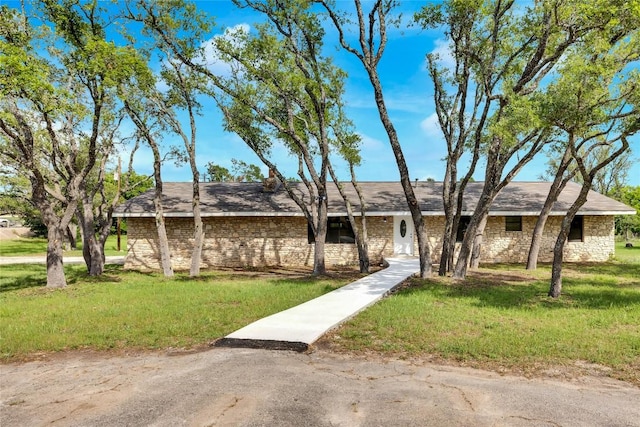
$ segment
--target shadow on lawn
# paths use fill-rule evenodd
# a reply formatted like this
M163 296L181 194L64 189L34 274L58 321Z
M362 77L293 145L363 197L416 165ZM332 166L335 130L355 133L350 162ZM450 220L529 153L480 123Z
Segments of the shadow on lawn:
M46 266L42 264L15 264L11 265L2 266L2 277L0 277L0 293L15 291L32 288L41 288L46 289ZM89 276L85 265L67 265L65 268L65 275L68 285L72 285L76 283L80 280L95 283L110 283L119 282L121 279L118 275L121 270L121 266L115 265L106 265L104 271L104 275L93 277Z
M602 309L640 305L640 275L636 271L634 266L611 264L593 266L593 273L585 266L573 266L576 272L594 274L592 283L586 283L585 277L570 277L568 273L563 278L563 290L560 298L554 299L547 296L550 283L548 278L543 279L535 278L510 270L505 271L498 268L491 271L475 271L467 276L467 279L461 282L439 279L423 280L415 279L405 288L404 293L429 292L447 298L467 298L473 300L472 305L514 309L543 307L557 309L579 308L590 309Z

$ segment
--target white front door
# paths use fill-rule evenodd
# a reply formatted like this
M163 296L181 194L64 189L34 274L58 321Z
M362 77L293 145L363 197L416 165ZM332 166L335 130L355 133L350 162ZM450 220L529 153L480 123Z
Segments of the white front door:
M413 239L414 233L413 221L411 216L394 216L394 254L413 255L414 251Z

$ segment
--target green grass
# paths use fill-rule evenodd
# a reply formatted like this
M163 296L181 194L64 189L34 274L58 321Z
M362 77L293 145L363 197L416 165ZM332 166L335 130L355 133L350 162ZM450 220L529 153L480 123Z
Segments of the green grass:
M17 239L0 241L0 256L45 256L47 249L47 238L19 238ZM121 251L117 252L117 237L114 235L109 236L105 245L105 255L109 256L114 255L125 255L127 246L127 235L121 235ZM82 244L80 241L78 245L78 250L64 252L64 256L82 256Z
M532 374L560 366L571 371L585 362L614 377L640 384L640 264L622 264L614 262L603 265L565 265L562 298L555 300L547 297L550 274L548 265L531 274L518 266L497 266L493 268L483 268L472 274L462 283L446 278L424 280L412 279L408 287L362 313L340 329L329 343L336 350L361 352L372 351L395 356L442 360L496 370Z
M581 372L576 366L595 366L598 373L640 384L640 242L629 249L618 241L614 261L595 264L566 264L563 271L563 296L556 300L547 297L550 274L549 264L529 273L519 265L494 265L470 274L465 282L456 282L446 278L411 280L407 287L363 312L325 340L335 351L378 352L386 355L439 361L496 370L531 375L560 367L562 371ZM323 294L354 279L324 279L273 277L266 279L259 273L233 273L205 272L198 280L180 276L172 280L159 275L122 271L120 267L108 266L106 274L99 278L87 278L84 266L65 266L70 286L62 290L44 290L45 267L38 265L0 266L0 361L29 358L38 353L83 348L98 349L141 349L197 347L221 337L255 320ZM34 247L15 251L30 252Z
M635 263L640 263L640 240L635 239L629 242L634 246L630 248L625 247L626 241L616 241L615 246L615 260L622 262Z
M324 294L354 279L350 278L320 279L306 277L292 278L278 277L264 278L257 273L252 275L232 273L208 272L195 280L182 275L169 280L158 274L145 274L122 271L119 266L108 266L106 274L98 278L87 278L84 266L66 266L69 287L61 290L49 290L41 286L45 277L45 267L37 265L19 266L0 266L0 360L27 359L38 353L86 348L99 350L126 349L187 348L206 344L258 319Z

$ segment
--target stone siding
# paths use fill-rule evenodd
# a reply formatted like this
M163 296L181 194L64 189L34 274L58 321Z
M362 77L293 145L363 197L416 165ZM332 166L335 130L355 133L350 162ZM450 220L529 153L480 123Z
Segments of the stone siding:
M306 218L301 217L216 217L203 219L205 236L201 267L313 266L314 244L308 243ZM154 219L148 218L128 218L128 251L124 268L140 270L155 270L160 269L157 235ZM190 268L193 239L193 222L191 218L166 218L166 225L171 253L172 267L177 270L185 270ZM393 255L393 242L385 237L393 234L392 222L384 222L382 218L367 218L369 241L369 250L371 263L381 263L382 259ZM355 244L327 244L325 246L325 261L327 266L346 265L358 265L358 256Z
M300 217L215 217L204 219L205 238L202 256L202 267L312 266L314 245L308 243L306 218ZM485 230L481 263L524 263L528 254L530 239L537 217L528 216L522 218L522 231L505 231L505 217L490 217ZM614 224L612 216L584 216L583 242L568 242L565 246L565 261L588 261L599 262L608 260L614 254ZM156 229L153 218L128 218L128 251L124 268L140 270L156 270L160 268ZM167 218L167 232L170 244L173 269L189 270L193 238L193 223L191 218ZM380 263L383 258L393 256L393 218L371 217L367 219L371 263ZM358 256L355 244L325 244L326 266L358 265ZM539 256L539 262L550 262L553 258L553 246L563 217L549 217ZM442 244L443 217L425 217L433 262L438 263ZM417 244L414 238L414 255L418 255Z

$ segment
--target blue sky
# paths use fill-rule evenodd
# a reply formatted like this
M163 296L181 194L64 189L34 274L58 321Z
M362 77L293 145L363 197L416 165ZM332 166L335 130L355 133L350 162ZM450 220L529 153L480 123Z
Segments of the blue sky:
M446 45L443 34L435 30L426 31L414 26L391 30L387 47L379 69L387 104L391 118L397 130L412 179L443 179L446 148L435 115L432 84L425 67L425 55L435 50L443 51ZM399 179L399 173L385 132L380 122L370 83L362 66L355 57L337 48L337 33L327 26L326 52L334 57L335 62L348 73L345 97L346 111L355 124L356 130L362 137L362 165L357 171L358 179L365 181L391 181ZM235 158L260 165L266 174L266 169L237 136L223 131L220 116L213 105L208 104L199 123L198 164L204 166L208 161L231 168L231 159ZM196 1L197 6L215 17L219 33L225 28L243 24L251 25L262 18L258 15L247 10L238 10L228 0ZM538 181L540 175L546 168L546 156L540 155L520 172L516 179L520 181ZM294 176L298 163L283 150L274 150L273 155L278 167L285 170L284 176ZM640 139L637 135L633 140L635 163L628 176L629 185L640 185ZM164 170L164 179L168 181L191 179L188 167L177 168L173 165L167 165ZM409 22L413 11L423 6L424 2L410 1L403 4L404 21ZM346 166L338 164L339 179L349 178ZM140 159L136 163L136 169L150 168L150 162ZM483 180L483 170L478 170L475 176L475 180Z
M426 31L414 26L390 30L388 44L379 68L387 105L392 120L397 130L410 173L411 178L443 180L446 148L439 129L433 102L433 87L425 67L425 55L435 50L444 51L446 47L443 34L435 30ZM370 83L362 66L355 57L337 48L337 33L327 26L326 54L333 56L336 63L348 73L345 97L346 110L362 139L362 165L356 172L361 181L393 181L399 179L397 166L385 132L380 122ZM239 137L223 130L221 114L211 101L203 100L202 116L198 118L197 162L202 173L209 161L231 169L231 158L259 165L266 175L267 169ZM195 1L197 6L215 18L216 30L211 36L222 33L224 29L241 25L252 25L262 19L260 15L245 9L238 9L228 0ZM546 167L546 156L541 154L520 172L516 179L520 181L537 181ZM275 148L272 157L285 176L296 176L297 160L287 155L286 150ZM163 181L190 181L191 173L188 164L178 167L171 162L163 166ZM636 161L628 175L629 185L640 185L640 136L635 136L631 141ZM137 155L134 166L137 173L152 174L152 157L150 151L143 149ZM412 13L427 2L405 1L403 5L403 22L410 22ZM338 163L336 168L340 179L348 179L347 165ZM182 145L181 140L167 135L166 145ZM133 125L125 124L122 132L124 136L133 131ZM478 170L474 178L479 181L483 180L483 170ZM18 6L18 1L8 1ZM342 6L351 2L339 2Z

